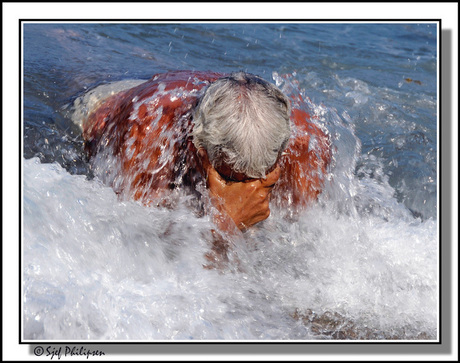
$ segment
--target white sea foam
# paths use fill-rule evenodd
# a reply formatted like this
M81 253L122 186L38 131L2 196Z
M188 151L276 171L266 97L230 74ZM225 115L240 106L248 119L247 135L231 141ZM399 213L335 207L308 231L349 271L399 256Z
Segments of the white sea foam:
M423 333L422 337L434 339L437 333L437 223L415 219L392 197L391 188L368 178L353 181L359 198L346 202L356 207L339 208L346 198L333 200L340 192L325 194L322 200L294 221L284 219L282 211L274 211L268 220L234 241L234 259L222 270L202 268L207 262L204 256L209 250L209 231L214 227L208 217L197 218L186 206L186 200L174 210L145 207L131 201L119 201L113 190L96 181L69 174L57 164L42 164L36 159L24 160L23 245L24 339L157 340L189 340L330 339L330 326L324 323L319 332L315 321L300 320L299 316L317 317L336 313L338 324L351 326L350 338L358 331L371 338L412 339ZM369 209L370 202L378 202L379 208Z

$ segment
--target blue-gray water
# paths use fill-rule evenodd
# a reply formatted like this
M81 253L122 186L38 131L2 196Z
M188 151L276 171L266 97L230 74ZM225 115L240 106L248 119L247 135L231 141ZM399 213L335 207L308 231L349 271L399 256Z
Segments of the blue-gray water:
M307 24L303 23L203 24L38 24L23 24L24 121L23 126L23 254L24 338L29 339L156 340L187 339L265 340L356 339L435 339L437 335L437 273L438 269L437 170L437 24ZM79 129L70 121L73 100L96 86L120 80L149 78L156 73L180 69L226 72L245 70L278 84L288 94L297 88L310 100L309 106L334 138L335 160L326 189L319 202L294 221L287 221L275 210L269 219L234 243L239 258L223 272L202 269L212 221L192 215L184 203L174 210L147 208L130 201L118 201L112 190L93 178L83 153Z

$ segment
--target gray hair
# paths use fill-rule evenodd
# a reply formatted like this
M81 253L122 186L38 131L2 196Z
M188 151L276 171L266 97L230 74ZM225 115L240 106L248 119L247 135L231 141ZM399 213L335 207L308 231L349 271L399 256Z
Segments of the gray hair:
M243 72L237 72L213 82L206 90L194 112L194 125L192 133L194 145L198 148L203 147L207 152L211 163L215 168L222 160L236 172L242 173L252 178L261 178L265 177L267 170L275 164L280 154L287 145L290 135L290 103L288 98L274 85L256 76Z

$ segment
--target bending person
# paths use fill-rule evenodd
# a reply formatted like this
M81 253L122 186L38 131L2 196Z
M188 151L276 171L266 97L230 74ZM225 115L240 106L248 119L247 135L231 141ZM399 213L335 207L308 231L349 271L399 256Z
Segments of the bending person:
M121 91L96 104L82 123L85 147L92 161L94 172L112 186L116 192L126 198L132 198L148 205L157 204L178 187L196 192L203 183L209 190L213 204L220 213L216 221L220 228L228 230L235 226L242 231L269 217L270 203L283 207L291 206L303 208L316 199L322 188L331 155L329 137L312 122L309 115L299 107L291 107L291 102L276 86L256 76L242 72L227 74L182 71L156 75L149 80L129 89ZM303 102L299 97L295 102Z

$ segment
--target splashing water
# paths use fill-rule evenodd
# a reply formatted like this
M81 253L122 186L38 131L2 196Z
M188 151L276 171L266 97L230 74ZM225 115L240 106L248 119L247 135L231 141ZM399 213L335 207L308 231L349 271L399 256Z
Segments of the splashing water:
M71 174L57 164L41 164L38 158L24 159L23 234L24 339L37 340L223 340L403 339L437 339L437 221L415 218L408 208L398 201L379 158L361 152L361 146L349 117L323 105L314 104L297 86L296 80L274 74L274 81L290 96L299 91L306 101L305 110L316 116L313 121L331 135L334 161L318 203L293 217L289 211L273 208L270 217L244 234L230 239L229 264L222 269L204 269L211 239L212 218L191 213L190 207L193 196L178 194L174 208L146 207L129 199L120 199L101 179Z

